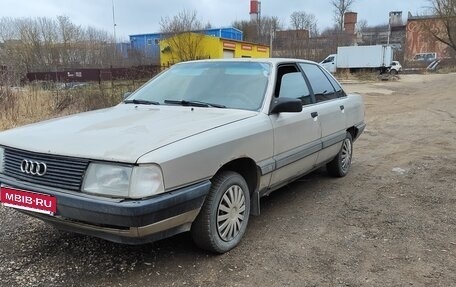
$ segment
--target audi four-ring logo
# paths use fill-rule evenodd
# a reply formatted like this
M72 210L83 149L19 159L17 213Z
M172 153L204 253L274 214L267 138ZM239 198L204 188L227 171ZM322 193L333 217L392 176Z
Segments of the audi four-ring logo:
M47 167L46 163L29 160L24 159L21 163L21 164L20 168L23 173L34 175L41 176L45 175L47 171Z

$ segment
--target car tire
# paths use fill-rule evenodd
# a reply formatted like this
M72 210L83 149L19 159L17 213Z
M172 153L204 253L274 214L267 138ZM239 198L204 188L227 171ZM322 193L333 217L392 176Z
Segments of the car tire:
M341 149L337 155L332 161L327 164L327 170L330 175L336 177L343 177L347 175L349 171L351 164L353 152L353 139L351 134L348 131L345 138L342 143Z
M198 216L193 223L191 229L191 235L193 240L198 247L216 253L225 253L238 245L246 230L250 213L250 195L248 186L245 180L240 174L230 171L224 171L213 177L211 188Z
M398 71L394 69L391 69L390 72L391 75L397 75L398 73Z

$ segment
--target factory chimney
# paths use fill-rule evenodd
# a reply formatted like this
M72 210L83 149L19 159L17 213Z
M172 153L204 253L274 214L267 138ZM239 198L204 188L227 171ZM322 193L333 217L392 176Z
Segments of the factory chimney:
M261 2L258 0L251 0L250 3L250 13L251 21L259 21L259 20L261 16Z
M357 13L355 12L345 12L344 17L344 29L345 33L352 35L356 34L355 33L355 29L357 22Z

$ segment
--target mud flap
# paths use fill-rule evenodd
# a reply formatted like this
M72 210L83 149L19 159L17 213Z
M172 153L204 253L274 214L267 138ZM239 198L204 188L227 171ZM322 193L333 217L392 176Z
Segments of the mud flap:
M258 190L254 191L251 197L251 203L250 214L255 216L259 216L260 214L260 195Z

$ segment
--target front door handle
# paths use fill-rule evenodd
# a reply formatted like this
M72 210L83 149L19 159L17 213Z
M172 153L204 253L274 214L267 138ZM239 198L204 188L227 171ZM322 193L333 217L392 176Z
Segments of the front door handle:
M340 110L343 111L344 109L344 105L340 105Z
M312 112L311 114L312 118L314 118L318 117L318 112Z

